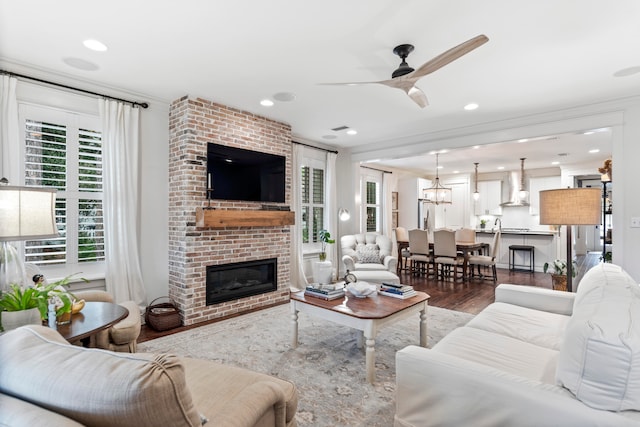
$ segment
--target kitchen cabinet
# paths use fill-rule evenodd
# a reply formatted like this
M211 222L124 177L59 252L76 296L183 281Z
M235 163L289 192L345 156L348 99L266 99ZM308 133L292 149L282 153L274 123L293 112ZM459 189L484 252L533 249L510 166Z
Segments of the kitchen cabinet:
M487 215L492 215L497 216L502 215L502 207L500 206L501 200L501 180L494 180L492 181L479 181L477 185L480 196L479 200L474 201L474 213L476 216Z
M529 211L530 215L539 215L539 192L545 190L561 188L561 180L560 176L548 176L546 177L532 177L529 182L529 200L530 204Z

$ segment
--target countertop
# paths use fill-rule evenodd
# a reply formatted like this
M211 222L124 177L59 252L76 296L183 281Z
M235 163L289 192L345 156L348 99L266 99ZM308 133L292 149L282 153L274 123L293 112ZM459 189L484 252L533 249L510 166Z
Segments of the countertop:
M549 230L548 231L542 230L537 230L515 229L503 228L501 232L502 234L517 235L527 235L550 236L554 236L558 234L557 232ZM494 235L495 231L491 229L476 229L476 233L483 234L489 234Z

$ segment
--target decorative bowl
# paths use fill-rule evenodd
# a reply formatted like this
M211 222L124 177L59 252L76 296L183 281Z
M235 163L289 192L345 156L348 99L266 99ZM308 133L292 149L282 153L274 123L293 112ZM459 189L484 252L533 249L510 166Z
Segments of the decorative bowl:
M357 282L349 283L346 288L349 293L358 298L365 298L372 294L376 294L376 286L363 281Z

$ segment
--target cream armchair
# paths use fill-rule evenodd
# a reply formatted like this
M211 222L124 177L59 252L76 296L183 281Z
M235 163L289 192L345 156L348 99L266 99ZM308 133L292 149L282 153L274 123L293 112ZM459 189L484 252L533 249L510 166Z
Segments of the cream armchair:
M345 268L351 272L364 271L388 271L395 274L397 266L397 258L392 255L392 242L389 237L375 233L363 233L354 235L346 235L341 237L342 258Z
M125 318L108 329L101 331L91 338L90 346L113 351L135 353L138 338L141 330L141 314L138 305L132 301L126 301L119 304L127 309L129 313ZM86 290L74 292L74 295L79 299L95 302L114 302L112 297L109 293L99 290Z

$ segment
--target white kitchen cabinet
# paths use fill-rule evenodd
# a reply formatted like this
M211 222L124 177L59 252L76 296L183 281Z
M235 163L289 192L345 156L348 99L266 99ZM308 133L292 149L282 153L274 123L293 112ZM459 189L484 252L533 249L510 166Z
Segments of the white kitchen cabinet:
M502 207L500 206L501 200L501 180L494 180L490 181L478 181L478 190L480 194L480 199L474 202L474 213L476 216L487 215L502 215Z
M529 199L530 203L529 212L532 215L539 215L539 192L545 190L561 188L561 180L560 176L547 176L545 177L532 177L529 182Z

